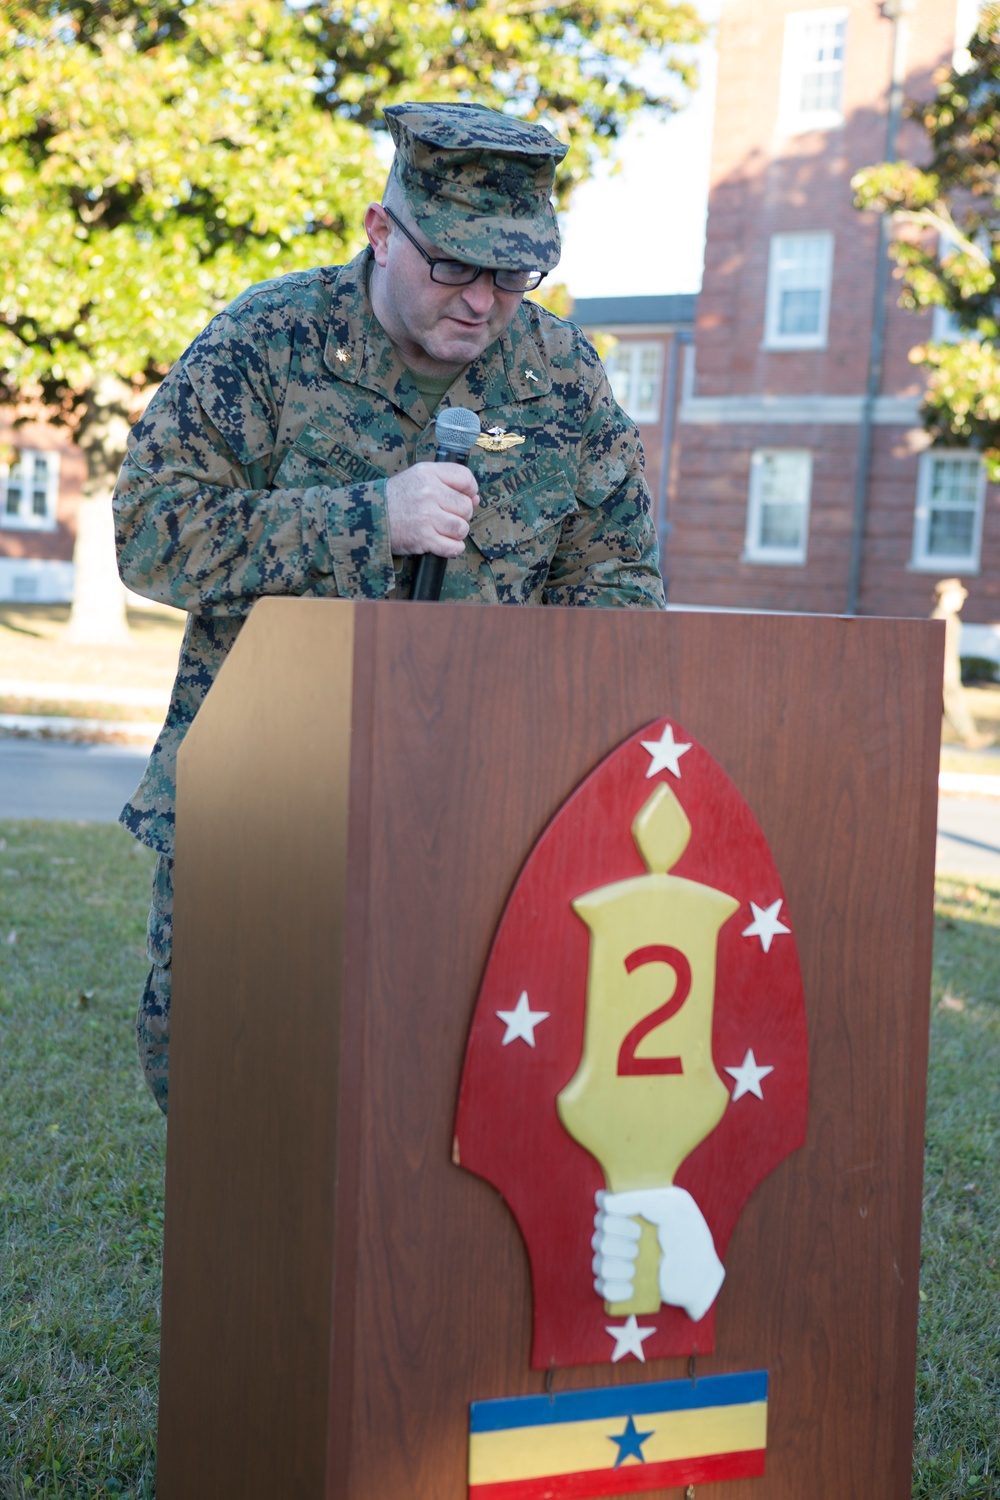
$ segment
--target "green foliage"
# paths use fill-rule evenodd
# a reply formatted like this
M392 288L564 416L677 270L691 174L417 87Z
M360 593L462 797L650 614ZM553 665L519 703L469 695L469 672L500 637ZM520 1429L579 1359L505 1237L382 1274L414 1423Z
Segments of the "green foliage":
M942 306L953 313L963 335L957 342L918 345L909 358L929 371L929 383L923 412L925 425L936 441L982 449L991 478L1000 479L1000 106L1000 4L985 5L976 33L968 46L972 64L966 72L950 72L940 81L935 98L925 105L911 105L910 112L926 130L931 158L922 168L904 160L866 168L853 181L858 207L893 215L898 223L915 225L925 233L894 239L892 250L903 283L902 306L914 307Z
M557 188L563 201L638 110L675 108L676 96L629 81L644 52L697 41L704 31L692 5L666 0L577 0L541 5L535 0L364 0L348 6L323 0L292 9L280 0L198 0L177 4L118 0L69 0L63 4L6 4L0 14L0 400L14 403L32 391L72 425L92 423L97 409L160 378L209 318L249 284L284 272L341 260L360 247L363 205L381 192L387 161L381 108L404 99L472 100L542 122L571 144ZM695 80L689 62L666 55L680 93Z

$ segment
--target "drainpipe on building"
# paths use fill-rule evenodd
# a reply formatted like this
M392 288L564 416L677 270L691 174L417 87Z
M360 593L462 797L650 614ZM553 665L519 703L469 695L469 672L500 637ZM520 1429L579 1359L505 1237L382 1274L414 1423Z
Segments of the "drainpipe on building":
M668 515L669 484L672 462L672 451L675 434L678 379L681 347L692 345L692 334L687 331L677 331L672 339L669 356L663 418L661 452L661 466L655 505L655 524L661 561L661 570L667 539L673 528Z
M858 609L864 533L867 507L875 403L880 392L884 349L887 293L889 272L889 247L892 230L892 214L882 214L879 221L875 292L866 387L859 424L846 614L855 615ZM908 27L906 17L914 10L915 0L884 0L881 13L893 24L892 66L889 93L885 161L894 161L903 105Z

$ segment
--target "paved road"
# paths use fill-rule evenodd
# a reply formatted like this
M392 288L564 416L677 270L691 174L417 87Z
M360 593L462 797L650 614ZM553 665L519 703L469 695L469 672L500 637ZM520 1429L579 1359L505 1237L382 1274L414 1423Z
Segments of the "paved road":
M129 746L94 744L61 744L26 739L0 738L0 818L35 818L113 822L140 779L149 751Z
M1000 798L949 796L939 798L938 832L936 865L939 873L961 874L1000 882Z
M122 746L48 743L36 740L0 738L0 818L18 817L113 822L141 776L147 756L146 750ZM1000 881L1000 798L942 796L939 805L937 863L938 871Z

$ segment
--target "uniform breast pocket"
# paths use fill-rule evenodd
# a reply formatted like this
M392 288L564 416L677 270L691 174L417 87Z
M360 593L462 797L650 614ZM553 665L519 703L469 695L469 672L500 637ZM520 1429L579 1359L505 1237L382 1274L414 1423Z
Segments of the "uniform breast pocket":
M480 503L470 529L470 539L489 564L501 603L539 603L549 568L557 549L564 520L579 509L569 474L554 467L543 472L527 470L504 479L499 485L481 487Z
M340 487L353 483L361 483L384 478L383 472L342 443L316 428L307 426L297 437L271 479L271 488L308 488L320 485Z

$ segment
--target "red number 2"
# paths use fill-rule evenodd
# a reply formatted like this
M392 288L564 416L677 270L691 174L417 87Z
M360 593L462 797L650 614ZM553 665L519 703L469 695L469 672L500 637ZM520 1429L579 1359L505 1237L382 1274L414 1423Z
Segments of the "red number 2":
M678 1012L687 999L691 986L691 968L686 956L675 947L664 945L651 945L636 950L624 960L627 973L650 963L665 963L673 969L676 977L676 986L669 1000L639 1021L624 1038L618 1056L617 1072L619 1076L654 1075L677 1075L683 1072L681 1057L636 1058L636 1049L642 1039Z

